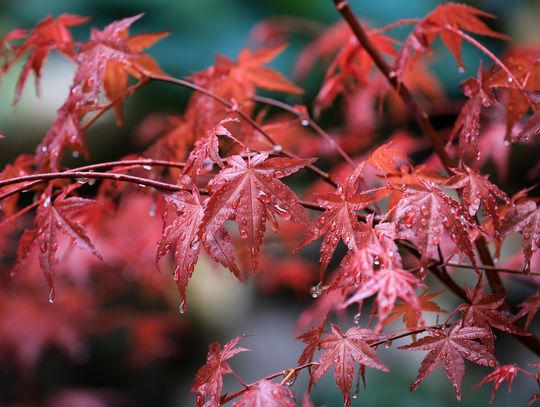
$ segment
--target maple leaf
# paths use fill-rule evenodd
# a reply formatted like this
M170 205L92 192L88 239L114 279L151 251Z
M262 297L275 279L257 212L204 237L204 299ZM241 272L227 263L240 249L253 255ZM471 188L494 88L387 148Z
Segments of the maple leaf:
M238 56L238 62L232 69L231 76L237 76L259 88L271 91L285 92L299 95L303 94L303 90L289 81L276 71L262 65L271 61L278 55L283 52L288 44L281 44L273 47L261 49L255 51L251 51L247 48L242 50Z
M235 119L224 119L207 132L206 136L196 141L194 146L190 153L183 170L181 174L190 176L192 180L195 180L199 175L204 166L208 166L208 162L217 164L219 167L223 168L223 164L220 156L219 155L219 142L218 137L221 136L233 137L227 128L223 125L234 120Z
M407 329L412 330L416 329L423 325L422 322L423 322L419 316L418 310L419 309L422 313L425 312L441 313L443 311L433 300L441 295L443 292L433 293L426 292L427 291L418 296L418 302L419 306L418 309L415 308L406 302L402 304L395 305L391 314L385 319L385 325L387 325L398 318L402 317Z
M473 265L476 264L473 247L471 241L471 231L476 228L476 223L462 204L452 199L433 183L422 181L418 184L407 185L404 193L395 208L395 215L399 222L400 229L399 233L400 237L412 241L416 246L421 254L421 262L425 265L432 258L438 258L438 247L445 234L449 236L458 249L469 258Z
M95 201L77 197L66 197L66 193L62 193L52 202L49 194L39 207L34 221L35 229L25 231L20 241L18 252L16 269L18 268L28 256L35 245L39 245L39 262L50 288L49 300L54 302L54 269L59 260L57 256L59 234L65 234L81 248L93 254L102 260L102 256L92 244L83 226L75 220L76 216L82 213L95 203Z
M112 59L107 63L103 83L105 94L108 100L113 103L118 126L123 124L122 113L122 102L128 91L128 86L129 74L138 79L150 73L160 75L164 74L155 60L148 55L141 53L144 49L148 48L169 35L169 32L147 33L134 36L126 40L128 47L133 51L140 54L129 61L127 66L125 62ZM127 30L125 30L123 35L127 37Z
M344 187L338 188L337 192L333 192L317 194L318 203L323 206L325 210L318 219L317 226L313 234L300 244L301 247L306 245L323 236L324 236L320 251L321 253L321 272L326 269L330 261L340 239L340 237L350 250L354 251L358 249L361 244L358 240L357 232L359 232L360 224L358 220L356 211L362 210L370 204L379 200L390 192L386 188L356 194L352 193L353 188L349 184Z
M238 224L241 239L246 241L249 249L252 271L257 270L260 247L265 230L265 223L270 213L274 213L286 220L290 220L301 224L309 230L312 226L294 192L278 180L295 172L314 161L313 159L268 158L268 154L262 153L247 157L247 161L241 156L237 155L226 158L228 166L213 178L209 185L213 192L208 202L201 228L212 233L220 228L228 219L234 219Z
M482 63L480 63L476 79L470 78L463 82L461 85L468 100L463 106L457 118L451 136L450 134L449 143L459 134L459 153L461 157L465 156L468 146L472 145L477 158L481 157L478 145L478 139L480 128L480 117L482 107L488 107L496 104L496 99L488 81L493 70L484 71Z
M192 193L180 192L173 195L168 195L164 198L168 201L167 209L164 213L164 223L163 236L158 245L156 263L169 252L174 252L175 267L173 276L177 283L184 307L186 299L186 289L199 255L202 241L205 248L211 257L231 270L236 277L242 280L242 275L234 261L233 249L228 232L223 227L207 232L201 240L201 226L204 215L204 206L197 190Z
M487 177L464 165L463 168L453 170L454 174L451 178L446 181L444 185L451 188L458 189L462 189L462 199L468 207L469 215L474 216L482 205L485 212L491 219L496 233L498 236L502 221L498 208L497 199L507 203L509 202L507 195L494 184L489 181Z
M466 287L466 293L469 303L459 305L456 310L462 313L462 326L470 326L483 328L491 332L491 326L505 332L518 335L529 335L527 332L514 325L511 320L498 310L505 302L506 293L496 293L484 296L484 286L480 278L473 291ZM481 339L490 351L494 352L494 339L492 335Z
M39 93L39 84L41 76L41 71L50 51L54 49L70 58L74 56L74 40L68 27L81 25L89 21L89 18L70 14L63 14L55 18L49 16L38 22L21 45L15 48L15 54L11 61L0 71L2 73L11 66L27 52L30 51L17 82L14 99L14 103L17 103L20 98L23 88L30 72L33 71L36 79L36 88ZM8 42L26 37L26 32L16 28L4 37Z
M530 117L523 127L523 128L515 140L522 140L527 141L534 137L540 136L540 110L538 110Z
M88 158L88 151L82 128L80 122L82 118L87 111L92 110L90 106L81 109L80 100L79 96L74 96L67 99L65 103L58 109L55 121L39 145L36 150L36 163L42 168L47 165L53 170L59 169L60 164L64 150L68 148Z
M382 336L368 329L362 329L358 327L353 327L343 333L337 325L332 324L331 333L320 340L319 347L325 351L317 361L318 364L313 371L311 377L312 382L315 383L334 365L334 378L344 397L346 406L350 406L351 401L350 394L354 373L354 361L362 365L388 372L389 370L379 359L376 354L375 350L370 347L368 341L375 341L381 339Z
M320 339L323 333L328 318L327 314L320 324L301 335L297 339L306 344L306 346L302 352L298 360L298 365L303 365L312 362L319 344Z
M128 40L127 33L130 26L136 21L141 18L143 14L139 14L134 16L113 22L100 31L96 29L92 30L90 40L82 45L77 57L79 65L75 73L72 89L81 95L83 99L97 105L99 101L98 96L102 87L106 85L105 91L108 96L115 97L119 96L121 91L127 88L125 71L137 77L144 76L146 71L156 71L160 73L159 68L146 57L142 57L140 50L163 38L166 34L162 33L154 34L147 34L142 37L134 37Z
M235 407L267 407L292 407L296 406L295 402L294 395L290 389L281 384L274 383L269 380L261 380L242 395L243 396L232 405Z
M363 283L343 305L345 307L377 294L377 301L376 299L379 321L376 330L381 330L386 319L393 309L398 298L409 304L416 313L418 318L421 318L421 313L420 304L417 296L414 290L414 286L424 286L422 282L409 272L396 267L383 267L368 278Z
M463 38L458 34L467 31L476 34L501 39L508 39L508 37L489 28L479 17L495 18L494 16L488 13L473 7L464 4L454 3L445 3L440 5L425 17L415 28L405 41L396 61L395 65L398 78L401 78L407 62L415 52L423 53L428 52L436 38L440 36L443 43L450 51L457 62L460 69L465 69L461 57L461 50Z
M513 232L522 232L522 248L525 259L524 272L527 273L530 271L530 262L533 254L540 246L540 210L534 202L530 200L513 205L507 213L501 227L500 234L505 236Z
M527 315L524 326L525 329L528 329L534 317L540 309L540 291L537 291L537 293L528 298L522 303L518 306L522 309L514 316L513 320L517 320L521 318L526 315Z
M498 366L490 373L486 376L477 384L473 387L473 391L490 382L493 382L493 389L491 395L490 404L492 404L496 393L502 384L505 380L507 381L508 393L510 393L512 388L513 382L517 375L519 371L525 371L514 364L507 365Z
M446 373L451 383L458 400L461 400L461 385L465 371L464 358L465 358L477 364L491 367L495 367L497 363L495 358L487 348L482 344L473 340L476 339L482 339L493 334L483 328L475 327L461 327L460 323L456 323L451 326L447 332L441 329L434 329L429 331L430 335L422 338L410 344L399 347L399 349L416 350L426 350L430 351L426 356L422 362L416 379L411 385L411 391L415 391L423 380L443 361Z
M220 405L220 398L223 385L223 375L234 373L227 361L232 357L242 352L249 351L247 349L237 346L242 337L237 337L229 341L222 349L218 342L214 342L209 345L209 351L207 355L206 362L197 372L191 392L197 393L196 398L197 406L211 407Z

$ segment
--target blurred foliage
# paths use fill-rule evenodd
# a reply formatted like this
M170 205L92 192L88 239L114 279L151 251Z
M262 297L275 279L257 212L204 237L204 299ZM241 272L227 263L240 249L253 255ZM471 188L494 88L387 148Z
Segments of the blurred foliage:
M192 405L193 399L187 393L195 371L204 360L207 344L219 336L225 341L240 333L239 329L257 335L245 342L254 352L239 357L240 369L251 379L293 365L300 347L292 341L292 328L300 308L296 298L287 293L247 306L241 319L215 328L203 325L214 323L203 315L188 314L189 333L179 346L183 348L177 357L158 361L144 369L132 370L125 363L127 340L122 330L91 340L91 354L77 365L52 350L39 365L33 392L44 399L59 390L103 389L128 394L129 405ZM244 47L253 25L271 16L288 15L311 18L329 25L338 18L330 0L104 0L82 1L54 0L2 0L0 18L0 34L16 27L29 27L45 16L72 13L92 17L91 25L101 27L116 19L144 12L146 16L134 26L134 32L171 31L171 35L154 47L150 52L167 72L177 76L185 76L212 64L215 52L233 57ZM0 87L0 133L13 135L1 143L0 163L11 161L19 152L32 152L37 142L53 119L55 110L68 90L70 69L53 58L43 77L42 100L36 100L29 82L21 103L14 111L11 107L15 77L9 74ZM408 406L455 405L456 401L442 371L425 382L417 393L409 394L408 385L415 375L420 355L390 352L382 357L393 367L391 375L369 372L367 391L361 391L357 405L395 405ZM111 116L101 120L89 134L93 161L118 156L137 147L131 143L130 134L146 115L155 111L172 112L181 110L189 92L161 84L154 84L138 92L125 106L127 120L124 128L116 129ZM533 0L478 0L468 2L499 17L493 25L501 31L515 36L521 41L531 41L538 32L539 4ZM359 14L376 26L400 19L423 16L441 2L433 0L401 0L352 1L352 5ZM8 364L0 364L0 401L12 401L29 389L25 380L14 376ZM461 94L456 84L464 78L449 55L445 53L436 58L436 73L453 96ZM463 407L488 403L490 388L484 387L472 396L466 390L479 381L486 371L467 367ZM500 391L495 405L524 404L533 390L527 379L518 378L511 397ZM328 377L315 388L314 399L317 404L336 405L341 404L341 396ZM285 73L290 73L296 53L308 38L298 38L276 65ZM474 74L479 52L465 46L464 59L469 74ZM74 30L78 39L87 38L89 25ZM504 49L505 43L486 41L488 46L498 52ZM316 93L318 82L308 81L308 96ZM516 344L510 339L505 347L509 353ZM242 286L236 293L250 290L249 286ZM300 305L305 306L309 300L303 299ZM255 360L257 353L265 358Z

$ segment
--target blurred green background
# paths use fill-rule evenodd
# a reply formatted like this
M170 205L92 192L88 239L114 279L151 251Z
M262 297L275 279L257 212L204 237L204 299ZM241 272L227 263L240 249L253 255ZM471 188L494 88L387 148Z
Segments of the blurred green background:
M188 339L182 342L180 355L172 359L157 361L144 370L132 371L123 367L125 339L121 332L92 341L92 355L83 363L73 365L52 352L39 366L37 385L43 397L63 389L76 389L95 393L110 392L129 395L132 405L165 406L186 406L194 404L194 398L188 393L192 378L205 357L207 346L213 340L225 341L244 332L255 335L244 341L244 346L254 351L239 356L232 364L247 381L293 366L301 349L300 343L294 341L294 324L301 310L310 303L308 298L299 299L286 292L261 299L253 284L239 285L227 277L218 277L207 271L207 265L200 264L190 288L195 303L185 316L173 311L178 318L186 318L190 326ZM116 19L144 12L146 16L134 25L133 32L171 31L171 35L148 52L157 59L164 70L177 76L186 76L213 63L215 52L234 58L246 42L250 31L255 24L271 16L288 15L310 18L329 25L338 19L331 0L115 0L74 1L70 0L0 0L0 35L15 27L30 27L43 17L67 12L92 17L91 25L101 27ZM20 152L31 153L54 118L56 109L66 97L73 67L62 59L52 55L43 73L41 98L36 98L31 81L27 83L22 100L15 109L11 105L17 69L5 76L0 87L0 133L10 136L1 143L0 163L10 162ZM424 353L380 349L381 358L391 369L390 375L370 370L367 375L367 390L362 392L354 404L376 406L449 406L457 404L450 386L441 368L423 383L417 393L410 393L408 389ZM151 112L180 112L190 92L161 84L154 84L143 89L125 104L126 125L118 130L111 115L98 122L88 135L93 160L116 158L136 148L130 136L138 124ZM467 2L499 17L493 24L499 31L509 34L518 42L537 41L540 36L540 2L532 0L480 0ZM377 26L403 18L421 17L441 2L433 0L351 0L354 10ZM487 387L471 394L468 390L486 374L486 369L467 364L462 406L487 405L491 388ZM459 97L460 91L456 85L466 77L457 71L455 63L446 52L436 58L436 72L451 96ZM495 405L525 405L535 388L532 380L519 376L510 397L503 390L497 396ZM502 341L497 353L503 362L537 363L536 359L511 338L501 335ZM340 405L342 398L328 374L316 387L313 398L317 405ZM298 51L306 40L298 39L273 65L289 75ZM4 385L0 385L0 403L16 380L3 374ZM464 62L477 60L479 53L465 45ZM318 84L316 78L308 82L307 102L316 93ZM442 297L441 307L452 310L455 300L451 294ZM78 39L87 38L89 25L74 29ZM486 44L497 51L503 50L505 43L487 40ZM294 388L302 389L305 384L304 374ZM475 75L476 65L471 62L467 74Z

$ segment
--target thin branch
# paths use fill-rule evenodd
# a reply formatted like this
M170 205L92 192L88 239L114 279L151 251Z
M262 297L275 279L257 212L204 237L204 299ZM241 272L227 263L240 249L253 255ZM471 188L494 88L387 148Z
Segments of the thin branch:
M257 95L252 99L258 102L273 106L289 112L297 116L301 121L305 120L310 127L330 145L352 168L356 168L356 164L352 159L331 136L318 125L310 116L300 112L292 106L284 102L267 97Z
M147 73L148 77L153 80L163 82L170 83L188 88L201 93L211 98L233 112L234 112L251 126L259 133L273 146L279 145L268 132L265 131L257 122L231 102L204 88L189 81L164 75L156 75L151 73ZM326 182L334 187L338 187L338 183L326 172L311 164L310 164L305 167L319 176ZM286 157L298 159L299 157L287 151L281 151L281 154Z
M245 386L245 387L230 395L225 395L221 397L220 404L223 405L245 393L260 382L264 380L271 380L277 377L290 374L292 372L297 372L304 369L315 366L319 363L311 362L296 367L294 368L286 369L282 371L275 373L265 377Z

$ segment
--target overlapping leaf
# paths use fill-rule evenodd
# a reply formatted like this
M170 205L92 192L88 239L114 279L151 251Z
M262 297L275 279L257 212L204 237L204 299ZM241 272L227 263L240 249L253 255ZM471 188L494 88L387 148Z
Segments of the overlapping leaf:
M512 206L506 215L501 228L501 235L505 236L513 232L522 232L522 247L525 260L524 272L527 273L530 271L530 262L533 254L540 246L540 210L533 201L527 201L518 203Z
M390 370L381 362L376 354L375 350L371 348L368 342L381 339L381 335L375 333L368 329L363 329L356 327L351 328L344 333L341 330L337 325L332 324L331 333L321 339L319 346L324 352L317 361L318 365L312 372L312 381L315 383L334 365L334 378L344 397L346 406L350 406L351 400L350 393L355 370L354 363L381 370L386 372Z
M421 255L421 260L424 265L432 258L438 258L438 247L445 238L451 240L460 252L467 256L473 264L476 264L471 238L471 233L476 227L476 223L464 206L447 195L435 184L426 182L413 185L408 185L403 195L395 208L395 215L401 226L400 233L401 237L412 241L418 249Z
M504 365L498 366L490 373L481 380L478 384L474 386L473 391L488 383L493 381L493 389L491 395L490 403L493 403L495 395L504 381L507 381L508 393L510 393L512 388L513 382L517 375L519 371L525 371L514 364Z
M444 362L444 367L458 400L461 400L461 385L465 371L464 358L465 358L477 364L485 366L495 367L497 362L492 353L481 343L474 341L474 339L481 339L491 335L491 333L483 328L475 327L461 327L460 324L455 324L447 331L439 329L431 330L430 335L424 337L416 341L409 345L401 346L400 349L417 350L426 350L430 351L422 362L416 379L411 385L411 391L416 390L424 379L442 362Z
M194 383L190 391L196 394L197 406L213 407L221 405L220 400L223 383L223 375L234 373L227 361L232 357L240 353L249 350L237 346L242 337L237 337L229 341L222 349L219 343L214 342L210 345L205 364L197 372Z
M294 395L291 390L283 385L272 382L268 380L261 380L241 396L233 405L235 407L294 407L296 406Z
M227 220L234 219L238 224L240 238L246 242L249 251L252 271L257 269L260 248L265 230L267 219L273 212L286 220L290 220L302 224L309 231L311 224L293 191L278 180L295 172L314 161L310 159L268 158L267 154L262 153L244 158L238 155L227 158L228 166L224 169L211 181L210 186L213 192L208 202L201 228L207 232L213 233L221 228Z
M34 223L35 229L25 231L21 238L18 251L17 266L21 265L35 245L39 246L39 262L50 288L50 300L54 301L54 269L59 260L57 252L59 247L59 241L60 235L66 235L81 248L95 255L101 260L101 256L91 242L85 229L75 218L96 202L92 200L75 197L67 197L63 193L52 202L50 196L45 198L44 203L39 206Z

